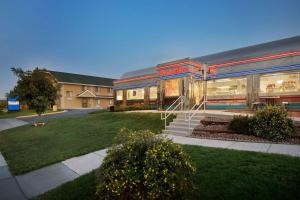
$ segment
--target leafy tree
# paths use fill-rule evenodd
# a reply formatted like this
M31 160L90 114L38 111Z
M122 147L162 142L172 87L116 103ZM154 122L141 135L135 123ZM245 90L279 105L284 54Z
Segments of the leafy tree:
M36 68L30 72L30 70L26 71L20 68L11 68L12 72L18 77L17 85L14 88L10 93L9 96L19 96L19 101L29 106L29 108L34 109L39 116L50 106L54 104L58 96L58 88L45 72L47 70Z

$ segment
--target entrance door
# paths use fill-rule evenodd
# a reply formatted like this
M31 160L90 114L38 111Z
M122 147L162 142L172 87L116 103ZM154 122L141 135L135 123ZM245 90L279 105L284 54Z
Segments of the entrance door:
M82 98L82 106L83 108L87 108L88 106L88 98Z
M189 92L190 100L190 107L191 107L195 104L201 104L203 96L203 87L202 82L203 81L199 80L192 79L190 83L189 90L190 88L190 94Z

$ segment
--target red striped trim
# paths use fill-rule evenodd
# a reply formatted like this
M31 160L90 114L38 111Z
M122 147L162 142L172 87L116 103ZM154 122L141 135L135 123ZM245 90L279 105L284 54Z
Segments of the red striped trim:
M235 61L223 63L210 65L209 67L220 67L230 65L234 65L246 63L251 62L260 61L270 59L289 56L300 54L300 50L295 50L297 51L285 52L286 53L273 54L265 56L258 57L242 60Z

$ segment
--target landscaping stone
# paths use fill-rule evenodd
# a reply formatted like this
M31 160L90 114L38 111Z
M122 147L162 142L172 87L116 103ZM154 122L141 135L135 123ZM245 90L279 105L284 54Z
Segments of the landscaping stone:
M30 198L36 196L54 188L64 183L72 180L78 177L79 175L73 171L63 164L62 163L58 163L58 164L51 165L47 167L27 173L27 174L19 176L15 176L21 188L25 194L27 198Z
M75 172L79 175L82 175L92 171L100 166L104 157L104 156L99 155L94 153L90 153L82 156L76 157L63 161L62 163Z

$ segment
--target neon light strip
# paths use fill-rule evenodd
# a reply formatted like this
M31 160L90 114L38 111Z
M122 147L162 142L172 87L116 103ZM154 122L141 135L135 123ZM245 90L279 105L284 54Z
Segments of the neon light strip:
M295 50L297 51L285 52L286 53L273 54L266 56L258 57L242 60L229 62L225 63L217 64L210 65L209 67L220 67L229 65L233 65L245 63L258 61L270 59L282 57L295 55L300 54L300 50Z

